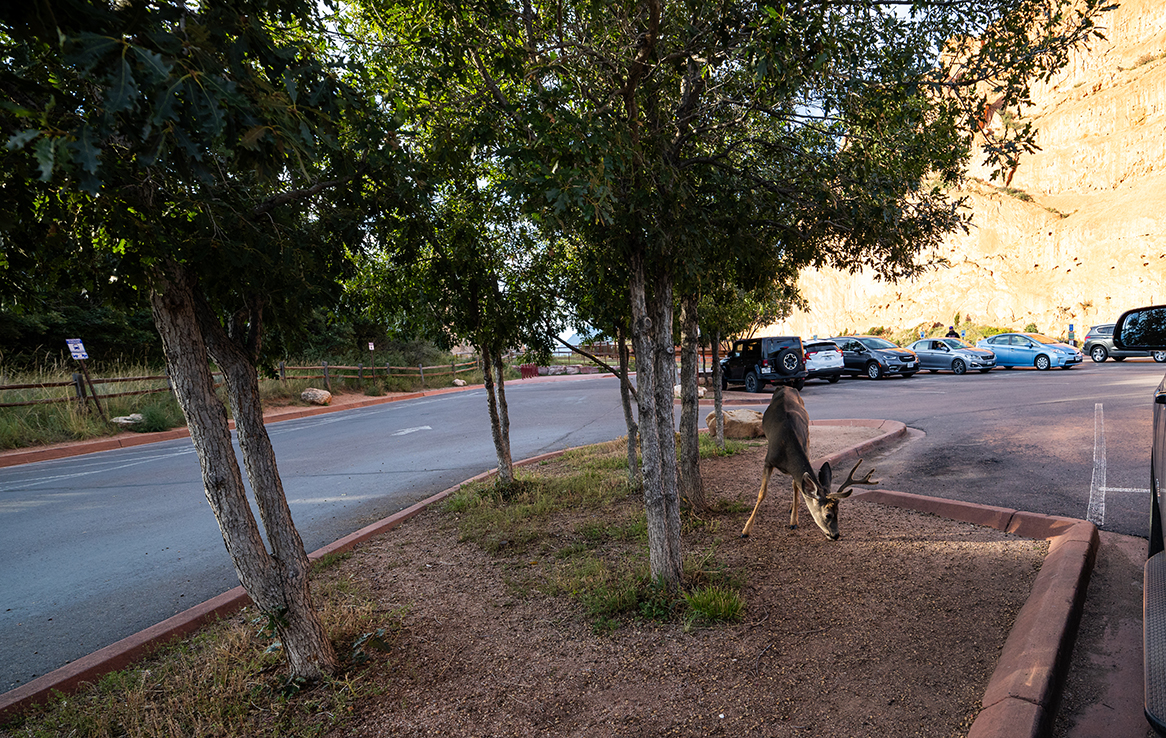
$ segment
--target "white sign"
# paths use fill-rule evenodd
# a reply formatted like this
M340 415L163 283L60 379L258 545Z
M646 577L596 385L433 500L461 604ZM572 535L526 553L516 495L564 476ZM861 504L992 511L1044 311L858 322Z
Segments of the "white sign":
M88 358L85 348L81 339L77 338L73 338L65 340L73 359L83 360Z
M374 350L374 342L369 342L368 345L369 350L372 351Z

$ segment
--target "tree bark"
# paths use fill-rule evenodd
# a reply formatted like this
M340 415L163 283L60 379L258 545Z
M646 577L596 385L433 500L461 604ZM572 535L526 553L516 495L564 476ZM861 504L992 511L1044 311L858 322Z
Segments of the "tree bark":
M722 369L719 352L720 344L720 331L715 329L712 338L712 382L714 389L715 436L718 449L723 451L725 447L723 409L723 398Z
M260 611L272 619L288 657L292 677L315 680L336 670L337 658L313 607L308 589L308 560L301 541L291 521L258 402L258 379L250 361L238 361L243 352L226 338L225 331L214 321L217 333L208 339L209 309L200 300L193 279L181 266L170 264L156 272L150 300L177 398L186 418L199 460L206 494L241 583ZM232 444L226 411L216 395L208 360L212 344L225 375L250 478L273 552L269 554L250 508Z
M642 483L639 459L639 428L633 407L632 394L629 388L629 377L630 361L626 331L622 325L617 328L617 342L621 374L623 378L620 385L622 403L627 431L628 486L634 489Z
M498 460L498 472L500 481L504 484L512 484L514 477L508 434L508 419L504 405L504 395L502 395L503 409L499 410L499 394L496 390L494 375L495 370L501 376L502 363L500 353L497 357L488 346L482 345L477 347L483 359L484 379L487 396L492 435Z
M674 592L679 588L682 577L679 508L676 474L676 457L672 394L675 366L672 341L672 299L671 282L666 274L657 275L649 295L643 255L636 255L632 260L630 288L634 348L636 354L641 446L643 459L644 495L646 512L651 576Z
M680 485L680 497L695 511L705 511L707 507L700 470L698 372L699 325L696 296L689 294L681 298L681 324L682 340L680 382L681 407L680 432L681 455L679 479Z

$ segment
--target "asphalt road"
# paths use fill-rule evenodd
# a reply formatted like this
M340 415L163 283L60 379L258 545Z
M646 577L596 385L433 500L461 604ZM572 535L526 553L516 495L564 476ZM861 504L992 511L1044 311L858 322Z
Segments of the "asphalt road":
M0 691L7 690L235 586L237 582L201 488L197 463L189 439L0 470ZM846 379L835 385L811 381L802 392L812 418L882 418L900 420L921 433L895 449L872 460L884 488L1089 519L1108 530L1144 537L1147 517L1150 399L1166 367L1143 359L1096 365L1089 362L1070 371L996 370L986 375L919 374L910 379ZM308 551L312 550L495 465L482 389L323 415L269 425L289 502ZM598 378L552 383L507 384L514 458L615 438L625 432L615 380ZM759 408L769 399L758 394Z

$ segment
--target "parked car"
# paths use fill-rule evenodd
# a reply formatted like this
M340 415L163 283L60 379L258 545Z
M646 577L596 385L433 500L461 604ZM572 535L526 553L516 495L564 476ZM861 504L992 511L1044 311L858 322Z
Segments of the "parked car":
M837 344L842 351L844 362L844 372L855 375L864 375L872 379L879 379L889 374L899 374L906 378L914 375L919 370L918 359L912 351L902 348L887 340L876 336L843 336L830 339Z
M1150 521L1147 559L1143 574L1144 714L1158 735L1166 735L1166 682L1160 678L1166 669L1166 548L1163 537L1164 524L1160 496L1166 476L1166 377L1154 391L1153 400L1150 457ZM1120 316L1112 333L1115 348L1122 351L1166 351L1166 306L1153 306L1129 311Z
M981 340L976 344L977 348L991 350L996 356L997 366L1008 368L1034 366L1039 370L1046 370L1055 366L1064 369L1069 369L1083 361L1084 355L1079 349L1050 337L1035 333L1002 333Z
M1099 363L1103 362L1108 358L1112 358L1116 361L1122 361L1126 358L1152 356L1157 363L1166 362L1166 350L1158 350L1150 351L1119 349L1114 344L1114 323L1093 326L1089 329L1084 340L1084 353L1090 356L1093 361Z
M804 344L805 353L804 357L807 374L807 379L819 378L826 379L831 383L835 383L839 381L845 366L842 352L835 342L828 340L814 340Z
M934 338L919 340L907 347L917 355L920 368L935 373L941 370L949 370L957 375L961 375L972 369L985 374L996 366L996 357L992 351L973 347L958 338Z
M781 384L802 390L807 374L801 337L787 337L761 337L735 341L729 354L722 362L722 387L727 389L729 384L743 384L746 392L757 393L768 383Z

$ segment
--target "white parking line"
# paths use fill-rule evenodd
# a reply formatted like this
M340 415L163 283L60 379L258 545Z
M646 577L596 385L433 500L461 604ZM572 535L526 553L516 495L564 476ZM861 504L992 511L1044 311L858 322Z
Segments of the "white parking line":
M1095 403L1095 442L1093 471L1086 519L1099 527L1103 526L1105 517L1106 465L1106 450L1105 446L1103 408L1102 403Z

